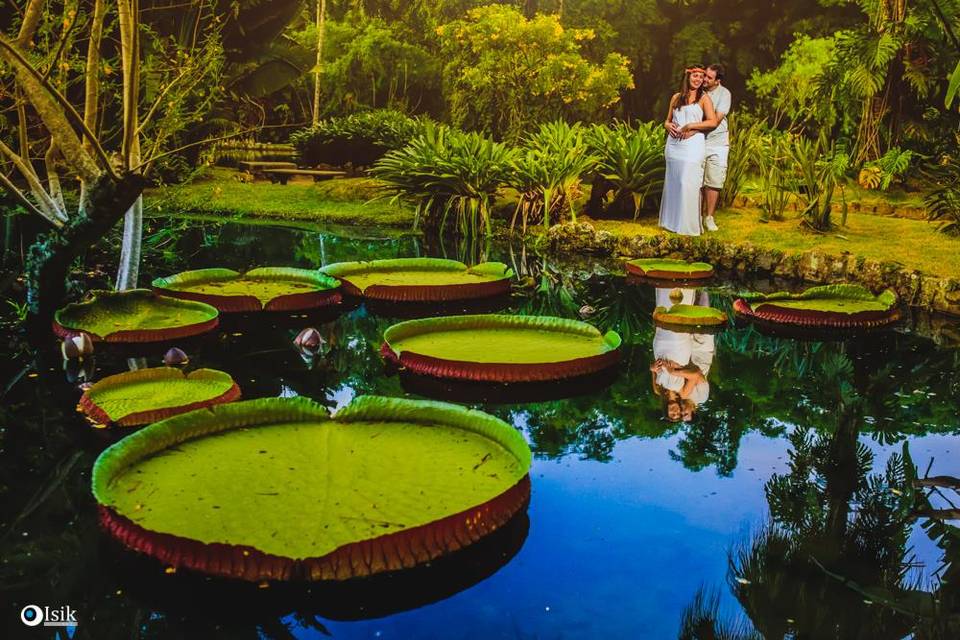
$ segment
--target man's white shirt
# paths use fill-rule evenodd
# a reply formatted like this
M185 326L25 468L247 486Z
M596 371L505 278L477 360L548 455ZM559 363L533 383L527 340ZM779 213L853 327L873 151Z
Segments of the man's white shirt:
M729 115L732 105L732 94L726 87L719 85L707 93L713 103L714 109L717 113L723 113L724 117L716 128L709 132L706 136L706 145L715 147L720 146L729 146L729 139L727 117Z

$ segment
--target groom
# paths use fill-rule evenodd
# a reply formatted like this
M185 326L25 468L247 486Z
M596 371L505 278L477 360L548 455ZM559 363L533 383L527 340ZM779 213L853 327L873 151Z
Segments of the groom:
M721 84L726 73L723 64L711 64L705 72L704 87L713 104L720 124L706 135L706 154L702 192L703 214L703 227L709 231L717 231L718 227L714 219L720 193L726 178L729 149L729 139L727 117L730 112L732 104L731 92Z

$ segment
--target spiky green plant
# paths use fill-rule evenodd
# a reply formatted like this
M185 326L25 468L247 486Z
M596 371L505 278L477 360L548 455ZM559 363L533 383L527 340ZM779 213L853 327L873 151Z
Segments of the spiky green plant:
M758 154L762 154L766 121L761 119L751 121L745 120L745 116L736 116L732 115L728 117L730 143L728 165L725 183L720 194L719 207L724 208L731 207L741 190L751 169L756 169Z
M406 147L387 153L373 168L372 174L384 182L394 197L407 199L415 205L415 228L423 222L423 226L444 231L452 214L455 220L457 230L464 236L477 236L481 225L486 236L492 234L490 214L493 199L498 189L507 181L518 152L477 133L466 133L445 126L427 123L420 135L414 137Z
M850 164L849 154L832 146L828 147L822 140L813 140L797 135L787 147L787 156L792 163L799 186L797 194L800 206L802 224L815 231L821 232L828 231L834 226L831 218L833 199L838 190L841 200L841 224L845 224L848 207L845 197L844 178Z
M524 148L514 160L509 185L517 189L520 196L510 227L515 227L518 216L522 221L522 228L525 233L529 219L542 217L545 228L549 227L551 218L557 218L565 208L569 209L571 220L576 221L574 201L581 182L581 177L596 166L597 157L590 152L584 139L583 129L579 124L571 125L563 121L541 124L538 130L527 138Z
M658 199L662 193L665 168L664 147L664 135L661 127L653 122L641 123L634 127L621 122L610 125L595 125L589 129L585 137L590 149L598 158L597 172L615 191L615 202L631 197L633 214L635 218L646 201Z

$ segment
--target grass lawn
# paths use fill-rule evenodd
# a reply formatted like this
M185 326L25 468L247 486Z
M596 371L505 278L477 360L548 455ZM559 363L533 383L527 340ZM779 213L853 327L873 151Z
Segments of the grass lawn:
M765 223L759 222L759 214L756 210L738 209L718 212L717 221L721 230L709 236L731 243L749 242L757 246L779 249L787 254L797 254L813 249L829 254L849 253L873 260L898 262L908 269L916 269L926 274L944 277L960 277L960 239L939 233L935 226L925 221L852 213L848 214L847 225L827 234L818 234L802 229L794 216L781 221ZM653 235L665 232L657 228L656 219L645 216L636 222L616 220L588 220L598 229L625 235Z
M380 196L375 190L375 182L367 178L342 178L315 183L311 180L298 179L282 185L262 181L243 183L237 179L238 173L234 170L214 167L210 169L201 177L187 184L148 190L145 195L146 214L154 215L168 213L218 214L234 217L244 217L370 227L411 227L413 223L413 210L401 204L391 203L387 198L369 201Z

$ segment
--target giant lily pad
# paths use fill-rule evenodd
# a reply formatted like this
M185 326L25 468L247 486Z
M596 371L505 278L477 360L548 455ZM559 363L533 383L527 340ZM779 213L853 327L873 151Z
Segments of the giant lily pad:
M628 261L626 265L627 273L640 277L658 280L693 280L709 278L715 273L712 265L702 262L691 262L673 259L651 258L649 259L637 259Z
M219 311L208 304L157 296L145 288L125 291L93 291L90 299L84 302L70 304L56 312L52 328L59 337L70 337L86 331L95 341L120 343L143 342L159 342L201 334L217 328Z
M660 325L690 327L694 328L701 327L716 327L724 325L727 321L727 316L723 311L707 306L684 304L675 304L668 309L664 307L656 307L653 316L655 322Z
M511 519L528 502L530 451L519 431L491 415L445 403L361 396L330 419L324 406L303 398L273 398L226 404L177 416L144 428L105 450L94 464L92 483L102 525L123 544L175 567L250 580L338 580L412 567L476 542Z
M897 321L900 316L896 294L889 290L877 295L858 285L841 284L813 287L800 293L780 292L768 294L753 294L735 300L734 311L741 316L775 325L788 325L815 328L866 329L884 326Z
M309 309L340 303L339 282L335 279L317 271L289 268L259 268L248 271L244 274L229 269L213 268L183 272L166 278L159 278L153 281L154 290L162 295L203 302L214 306L222 312L289 311Z
M322 271L341 280L346 291L352 295L378 300L397 302L437 302L478 298L500 295L509 292L512 270L502 263L491 262L468 267L464 263L452 260L425 258L377 260L367 262L346 262L327 265Z
M129 426L148 424L168 417L200 408L233 401L240 398L240 389L226 372L208 369L199 369L188 374L177 368L161 367L131 371L103 378L85 391L79 402L79 409L96 423Z
M562 379L595 373L619 362L621 338L616 332L601 333L593 326L579 321L550 317L495 315L468 315L407 321L389 327L385 332L382 353L387 360L416 373L442 378L480 381L525 382Z

